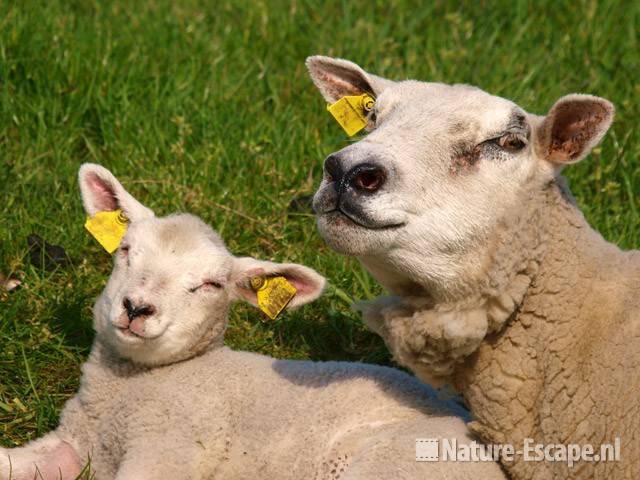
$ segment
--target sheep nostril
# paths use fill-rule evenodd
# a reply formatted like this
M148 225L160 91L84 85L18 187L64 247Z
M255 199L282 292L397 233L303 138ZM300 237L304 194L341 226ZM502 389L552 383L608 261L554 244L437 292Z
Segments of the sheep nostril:
M153 306L149 305L143 305L145 306L138 307L136 312L138 317L139 316L150 316L154 314L155 313L155 309Z
M127 312L128 313L132 312L134 309L133 305L131 301L128 297L125 297L123 301L123 306L124 308Z
M153 315L157 311L153 305L146 304L142 304L137 306L133 304L129 298L125 298L123 301L123 305L126 311L128 317L130 321L138 317L144 317Z
M332 154L327 157L324 163L324 176L326 181L330 183L333 182L338 182L342 179L343 173L341 158L338 154Z
M386 180L386 176L383 169L376 167L367 167L359 169L351 179L351 183L355 189L367 192L374 192L380 189Z

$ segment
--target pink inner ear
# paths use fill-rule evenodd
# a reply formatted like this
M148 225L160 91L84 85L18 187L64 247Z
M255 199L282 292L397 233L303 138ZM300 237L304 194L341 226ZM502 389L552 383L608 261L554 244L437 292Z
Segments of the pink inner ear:
M551 142L549 146L549 153L552 158L563 161L569 161L581 155L586 146L597 133L599 126L605 119L608 111L601 105L591 102L579 102L560 106L555 114L554 122L551 134Z
M238 289L238 293L247 301L255 305L257 304L257 296L254 291L246 286L246 282L252 277L258 275L264 275L266 271L262 268L255 268L245 271L241 280L237 281ZM272 272L271 275L275 274L275 276L282 275L296 288L298 294L304 294L302 295L312 294L315 290L315 285L301 278L285 273Z
M88 186L94 198L93 199L97 210L102 211L113 211L118 209L118 204L116 195L111 185L94 173L87 174L86 181Z
M363 92L352 84L347 82L336 76L332 75L323 72L319 74L325 84L326 88L331 92L332 96L339 98L346 95L357 95Z
M311 284L303 279L298 278L287 275L285 277L296 289L298 294L309 294L313 293L315 289L313 284Z
M257 297L256 293L252 290L241 287L240 288L239 286L238 291L242 298L243 298L250 303L254 305L258 304L257 303Z
M358 72L342 66L322 62L321 65L315 65L312 67L314 74L326 90L332 96L337 99L347 95L359 95L365 92L373 93L371 87L365 78Z

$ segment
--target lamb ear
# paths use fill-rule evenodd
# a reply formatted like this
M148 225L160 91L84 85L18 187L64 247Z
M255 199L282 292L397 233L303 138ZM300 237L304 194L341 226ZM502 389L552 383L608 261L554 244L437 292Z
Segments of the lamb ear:
M609 128L613 120L615 109L612 103L605 99L595 96L579 94L572 94L561 98L553 106L538 128L537 135L537 145L539 153L548 161L557 165L563 165L575 163L587 156L593 147L598 144Z
M347 95L360 95L364 93L368 93L375 97L394 82L368 73L354 63L347 60L323 56L311 56L306 59L306 65L313 81L327 102L332 103Z
M139 202L125 190L121 184L109 170L97 164L85 163L80 167L79 174L79 182L84 208L86 212L89 216L94 216L97 212L104 211L113 211L118 209L122 209L124 213L131 221L135 221L154 216L153 212Z
M325 278L309 267L290 263L282 264L266 261L261 261L248 257L234 258L232 271L228 285L233 298L247 301L257 307L257 296L255 291L251 288L250 281L252 277L257 276L273 277L278 276L284 276L297 290L297 292L286 308L294 308L310 302L318 298L323 292L326 282Z

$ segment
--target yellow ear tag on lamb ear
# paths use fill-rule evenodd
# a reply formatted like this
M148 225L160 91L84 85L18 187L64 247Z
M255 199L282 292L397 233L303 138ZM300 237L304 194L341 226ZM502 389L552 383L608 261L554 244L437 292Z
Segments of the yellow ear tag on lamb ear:
M109 253L113 253L118 247L127 230L128 223L128 219L120 209L115 211L104 211L96 213L93 217L87 218L84 226L91 234L105 249Z
M367 115L373 108L375 104L374 98L370 95L366 93L358 96L345 96L341 98L336 102L327 106L327 109L350 137L354 135L367 126Z
M256 292L257 298L258 306L267 316L273 320L277 317L293 298L298 290L283 276L271 277L253 276L250 281L252 289Z

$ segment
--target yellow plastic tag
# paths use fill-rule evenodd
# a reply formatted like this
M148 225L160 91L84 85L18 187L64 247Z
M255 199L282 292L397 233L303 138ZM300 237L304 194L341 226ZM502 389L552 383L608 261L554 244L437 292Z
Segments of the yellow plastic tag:
M113 253L118 247L127 230L128 220L121 209L114 211L105 211L96 213L96 215L86 220L85 227L91 234L105 249L109 253Z
M251 279L251 284L252 288L256 293L259 308L268 316L273 320L277 317L297 293L297 289L282 276L276 277L268 277L256 276Z
M368 112L372 110L375 104L374 98L367 93L357 96L344 96L336 102L327 106L327 109L350 137L354 135L366 127L367 123L366 117Z

